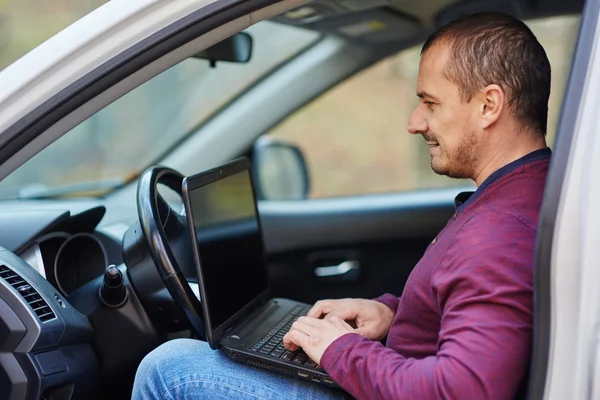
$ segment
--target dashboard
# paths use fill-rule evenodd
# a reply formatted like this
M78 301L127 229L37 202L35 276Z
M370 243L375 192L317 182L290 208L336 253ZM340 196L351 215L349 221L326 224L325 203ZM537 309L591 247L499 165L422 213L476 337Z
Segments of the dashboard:
M16 253L32 267L64 296L68 296L76 290L104 273L108 265L118 265L122 263L122 257L120 253L120 243L113 238L103 233L95 231L94 223L97 216L92 214L100 214L102 209L92 209L82 215L70 216L47 233L28 241L26 245ZM78 220L86 221L88 226L83 226Z
M134 371L141 358L164 339L149 318L129 279L123 260L122 238L137 216L134 208L128 208L119 215L107 219L106 208L95 200L72 202L27 202L0 204L0 269L0 399L61 398L97 398L104 387L116 388L126 371ZM98 290L102 285L105 271L109 265L114 265L121 271L128 300L114 307L103 302Z
M84 232L73 234L59 231L41 237L26 248L20 255L23 259L35 269L65 296L102 274L104 269L107 265L108 259L105 247L97 237L90 233Z

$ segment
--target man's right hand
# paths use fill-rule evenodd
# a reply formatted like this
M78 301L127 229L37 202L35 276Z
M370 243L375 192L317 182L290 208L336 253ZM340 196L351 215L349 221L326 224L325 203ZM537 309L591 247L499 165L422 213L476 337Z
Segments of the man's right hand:
M372 340L382 340L387 334L395 316L394 312L387 306L380 302L373 300L347 298L349 299L329 300L323 300L316 302L307 315L308 317L319 318L329 318L335 316L343 320L353 323L356 328L356 332Z

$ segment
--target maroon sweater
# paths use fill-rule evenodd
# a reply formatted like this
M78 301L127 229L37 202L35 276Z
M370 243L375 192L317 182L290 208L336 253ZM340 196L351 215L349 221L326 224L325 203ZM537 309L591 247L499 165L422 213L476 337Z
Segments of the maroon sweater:
M531 153L495 172L474 192L457 196L457 211L437 237L428 247L423 257L413 270L400 299L388 293L377 299L396 312L385 346L357 334L346 334L335 341L326 349L320 364L342 388L358 399L478 399L512 399L526 374L531 348L533 317L533 265L538 219L550 157L550 149L543 149Z

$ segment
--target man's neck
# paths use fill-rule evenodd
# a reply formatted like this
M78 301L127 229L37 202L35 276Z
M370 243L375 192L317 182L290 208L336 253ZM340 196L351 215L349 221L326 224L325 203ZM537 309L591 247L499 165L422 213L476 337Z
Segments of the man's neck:
M479 171L474 180L478 188L492 173L512 162L517 160L534 151L547 147L544 136L540 134L533 134L528 139L521 138L510 143L510 141L504 141L504 145L499 147L494 146L497 150L493 152ZM517 142L517 145L512 144Z

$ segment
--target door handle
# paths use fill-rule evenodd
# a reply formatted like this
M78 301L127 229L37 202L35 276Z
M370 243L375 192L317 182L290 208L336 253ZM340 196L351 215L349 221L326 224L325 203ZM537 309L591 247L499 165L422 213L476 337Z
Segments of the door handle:
M360 268L360 263L355 260L350 260L339 263L339 265L329 266L324 266L315 268L314 272L317 277L337 277L349 274L353 271L358 271Z

